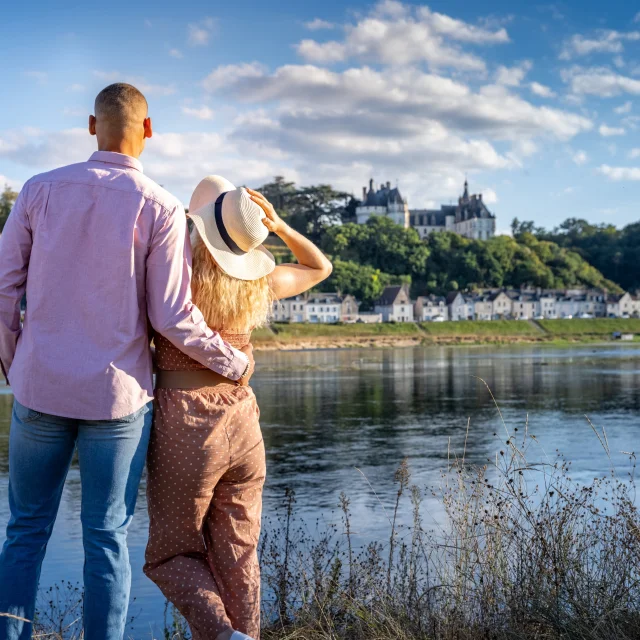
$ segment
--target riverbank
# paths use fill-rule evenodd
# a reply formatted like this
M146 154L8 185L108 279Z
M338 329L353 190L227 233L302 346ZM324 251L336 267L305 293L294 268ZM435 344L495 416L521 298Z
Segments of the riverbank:
M261 351L278 350L404 347L411 346L448 345L517 344L521 343L572 344L614 341L613 333L640 335L640 319L597 319L548 320L534 321L511 320L410 323L352 324L295 324L277 323L254 332L253 340L254 348Z

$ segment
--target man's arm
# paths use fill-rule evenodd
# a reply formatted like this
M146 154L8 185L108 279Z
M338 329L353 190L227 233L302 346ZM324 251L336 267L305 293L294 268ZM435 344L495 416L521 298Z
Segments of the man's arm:
M20 317L20 304L26 288L27 273L32 247L32 236L30 224L27 215L27 185L25 185L18 197L4 227L0 240L0 365L3 375L9 384L8 373L14 358L17 343L21 332Z
M198 308L193 304L191 296L191 255L186 216L180 205L158 222L160 226L154 235L147 260L147 312L154 330L163 335L187 355L212 370L232 380L239 380L248 369L249 359L245 354L223 341L219 334L209 328Z

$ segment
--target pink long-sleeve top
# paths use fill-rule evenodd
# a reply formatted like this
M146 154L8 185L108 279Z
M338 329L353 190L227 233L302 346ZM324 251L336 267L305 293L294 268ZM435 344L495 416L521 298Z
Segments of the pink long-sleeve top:
M185 212L179 201L144 175L139 160L123 154L98 151L86 162L65 167L31 178L22 189L0 238L0 364L18 402L36 411L77 419L96 420L121 418L135 412L152 398L152 363L148 340L147 317L154 329L191 358L234 381L240 377L247 366L247 357L209 328L191 298L191 255ZM23 327L20 322L20 302L26 290L27 306Z

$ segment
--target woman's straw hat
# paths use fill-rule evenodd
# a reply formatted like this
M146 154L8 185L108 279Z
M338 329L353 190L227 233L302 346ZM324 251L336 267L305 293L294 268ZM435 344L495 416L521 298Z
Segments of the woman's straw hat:
M243 280L257 280L272 272L275 267L275 260L270 252L261 246L268 236L268 230L261 220L266 216L261 207L252 200L244 188L237 189L231 182L219 176L212 175L205 178L198 184L191 198L188 217L194 222L194 228L222 270L230 276Z

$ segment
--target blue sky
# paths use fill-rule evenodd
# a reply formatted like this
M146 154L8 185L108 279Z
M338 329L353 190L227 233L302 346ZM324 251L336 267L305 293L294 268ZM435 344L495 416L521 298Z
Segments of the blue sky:
M18 187L36 172L87 158L96 143L85 131L95 94L108 83L122 79L136 84L148 96L156 134L141 157L147 173L185 201L202 176L217 172L239 184L258 185L279 174L303 184L328 183L358 195L368 180L397 183L412 209L448 203L459 195L466 174L473 192L481 191L498 216L498 229L507 229L513 216L551 227L570 216L621 226L636 221L640 187L640 16L630 3L614 0L607 3L585 0L552 4L454 1L413 4L392 1L303 3L298 0L214 2L111 2L106 5L35 1L4 6L0 62L5 90L0 105L0 181Z

